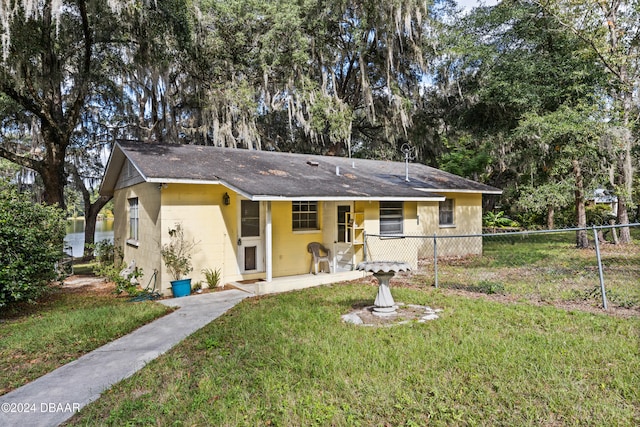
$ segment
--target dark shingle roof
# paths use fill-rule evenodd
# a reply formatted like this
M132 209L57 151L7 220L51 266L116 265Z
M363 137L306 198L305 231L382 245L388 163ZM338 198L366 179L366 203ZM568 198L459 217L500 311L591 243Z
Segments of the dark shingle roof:
M430 199L442 197L433 193L452 192L466 192L500 194L499 189L476 182L420 164L409 164L409 182L405 182L405 163L395 162L311 155L189 145L165 145L144 143L120 142L114 149L102 184L101 193L112 194L125 157L129 158L147 182L192 182L197 183L218 182L255 200L264 199L369 199L373 200L390 199Z

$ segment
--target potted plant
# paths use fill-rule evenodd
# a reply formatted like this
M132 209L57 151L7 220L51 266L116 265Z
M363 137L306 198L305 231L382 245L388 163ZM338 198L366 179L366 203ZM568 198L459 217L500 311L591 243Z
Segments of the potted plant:
M171 282L173 297L180 297L191 294L191 278L185 278L192 270L191 253L196 244L194 241L186 241L184 234L184 229L180 223L176 223L174 228L169 229L170 242L162 246L161 251L161 255L169 273L173 279Z

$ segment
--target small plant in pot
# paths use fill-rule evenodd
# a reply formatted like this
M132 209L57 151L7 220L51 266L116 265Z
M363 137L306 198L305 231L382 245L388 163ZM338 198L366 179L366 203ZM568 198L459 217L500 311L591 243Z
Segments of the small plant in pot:
M167 270L173 279L171 282L172 290L174 297L179 297L189 295L191 291L191 278L185 278L193 269L191 261L192 251L196 244L194 241L189 241L185 239L184 230L181 223L177 223L174 227L169 229L170 242L162 246L161 250L161 254Z

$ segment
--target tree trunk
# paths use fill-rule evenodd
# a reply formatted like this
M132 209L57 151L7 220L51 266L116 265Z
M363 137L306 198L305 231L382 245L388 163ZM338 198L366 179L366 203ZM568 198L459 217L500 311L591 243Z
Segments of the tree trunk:
M50 205L57 205L64 210L65 208L64 189L66 184L65 159L70 137L70 130L76 123L72 123L69 127L65 115L65 106L63 88L67 82L62 81L60 76L64 75L62 62L57 55L55 32L56 25L54 21L51 2L45 2L42 20L43 35L42 40L43 46L41 67L43 91L40 96L34 96L36 101L32 107L39 106L41 111L39 116L41 135L45 148L44 157L40 164L39 172L43 180L44 188L44 201ZM69 107L68 112L74 111L74 107ZM26 85L32 84L29 78Z
M617 235L617 231L616 228L611 228L611 232L614 245L615 244L619 244L619 240ZM611 226L615 225L615 221L613 220L612 219L609 223Z
M100 211L112 198L108 196L100 196L94 203L90 204L85 203L85 224L84 239L83 260L87 261L92 259L94 255L94 251L93 246L95 242L95 234L97 218Z
M85 226L84 237L83 260L87 261L92 259L94 255L95 231L96 227L97 217L101 209L111 200L112 196L101 196L93 202L91 202L91 194L87 186L85 181L79 172L75 162L69 162L68 167L73 179L76 189L81 193L84 204L84 208Z
M633 171L631 159L631 151L630 149L632 137L630 133L625 137L625 149L618 159L618 172L616 178L616 185L618 189L617 194L618 201L617 208L617 221L619 225L624 225L629 224L628 207L628 199L631 193L631 182L633 175ZM619 243L623 244L627 244L631 242L631 236L629 227L620 227Z
M64 168L64 161L57 159L50 163L45 163L36 171L40 174L43 181L44 189L43 199L46 204L53 205L58 205L62 210L66 209L64 195L64 190L66 178Z
M548 205L547 216L547 229L552 230L554 229L554 223L555 211L553 205Z
M636 107L633 94L634 79L637 79L637 75L630 74L628 65L631 61L631 51L626 51L618 64L618 77L620 84L615 87L614 98L621 106L622 127L626 130L622 139L622 152L618 155L617 170L618 198L618 208L617 217L619 226L629 224L627 208L628 203L631 199L634 171L632 163L631 149L635 140L631 131L632 127L630 118L633 111ZM611 52L620 53L621 42L620 38L622 34L621 29L618 25L618 13L626 8L626 4L618 0L610 3L605 2L600 6L605 13L609 32L609 41ZM632 242L629 227L620 228L619 242L623 244Z
M576 247L583 249L589 247L588 238L586 228L586 211L584 197L584 187L583 178L579 161L573 159L572 163L574 176L576 181L575 186L575 199L577 219L577 227L581 229L576 232Z
M625 195L618 195L618 207L617 218L618 224L624 225L629 224L626 197ZM631 238L630 229L627 227L621 227L618 242L622 244L627 244L631 242Z
M66 209L65 203L64 192L67 178L65 170L65 161L66 151L68 144L68 136L61 135L53 130L52 127L42 120L40 125L42 130L41 135L45 146L44 157L40 159L35 159L29 156L22 155L15 151L12 151L0 145L0 157L5 158L10 161L25 168L29 169L40 175L44 188L42 199L47 205L58 205L62 210Z

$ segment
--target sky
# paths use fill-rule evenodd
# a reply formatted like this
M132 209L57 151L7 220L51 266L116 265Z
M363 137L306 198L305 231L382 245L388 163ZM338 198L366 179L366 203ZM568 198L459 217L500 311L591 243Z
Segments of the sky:
M499 1L495 0L457 0L458 5L466 9L470 9L474 7L479 6L481 3L488 6L493 5L494 5Z

